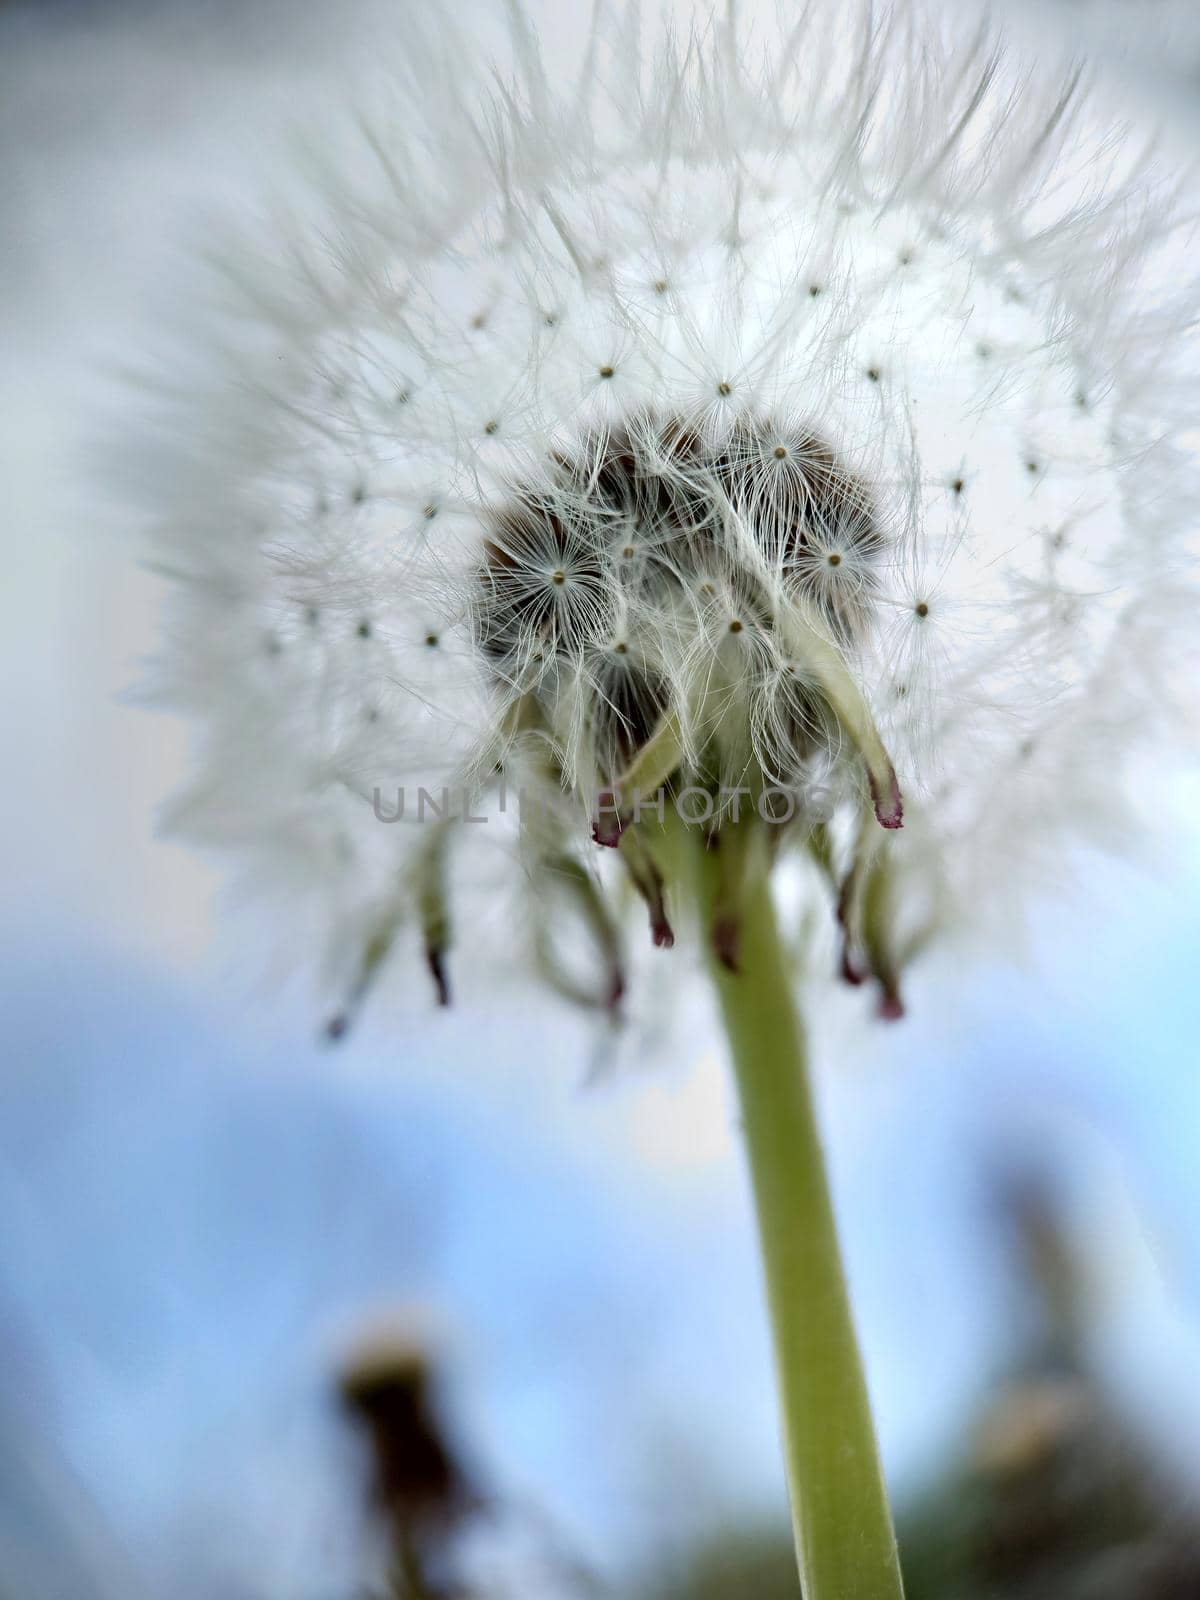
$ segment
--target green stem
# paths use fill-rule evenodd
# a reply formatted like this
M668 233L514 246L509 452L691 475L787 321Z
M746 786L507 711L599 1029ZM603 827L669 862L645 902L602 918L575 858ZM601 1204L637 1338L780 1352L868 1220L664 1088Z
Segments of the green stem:
M897 1549L843 1270L807 1071L803 1031L792 998L792 980L781 948L763 849L751 840L740 887L741 934L736 973L710 959L733 1059L756 1204L776 1358L793 1525L804 1600L904 1600ZM708 927L722 893L719 854L701 847L696 853L702 915Z

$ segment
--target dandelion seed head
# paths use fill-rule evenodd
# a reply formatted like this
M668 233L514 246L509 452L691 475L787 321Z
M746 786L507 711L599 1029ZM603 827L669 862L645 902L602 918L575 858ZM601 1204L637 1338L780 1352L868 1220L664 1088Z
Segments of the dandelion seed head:
M372 123L274 253L234 254L228 273L239 335L214 340L211 373L166 420L153 485L159 559L177 575L160 691L197 721L196 776L173 810L177 825L236 856L248 888L284 904L343 988L362 994L406 929L419 928L441 992L457 858L484 854L483 830L380 822L372 794L519 780L539 797L541 820L512 825L524 883L585 930L591 975L559 958L543 918L532 934L537 966L561 991L607 1007L624 988L624 939L610 905L614 865L586 843L596 799L630 770L713 794L719 826L727 789L787 799L789 839L819 867L843 928L894 1013L896 972L928 936L990 915L1115 801L1122 754L1158 723L1197 498L1183 437L1194 352L1173 283L1180 238L1172 211L1072 80L1026 70L903 3L872 33L865 8L811 7L802 40L739 41L728 18L642 58L632 19L594 37L578 78L561 82L520 23L506 74L433 28L395 72L403 110ZM862 923L866 902L898 906L884 970ZM667 921L652 869L627 864L662 945Z

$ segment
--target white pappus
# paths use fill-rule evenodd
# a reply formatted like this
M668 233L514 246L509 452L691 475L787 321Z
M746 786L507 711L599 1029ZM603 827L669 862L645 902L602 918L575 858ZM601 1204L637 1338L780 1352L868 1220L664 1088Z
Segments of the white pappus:
M196 721L196 772L170 818L187 836L229 852L241 887L277 907L279 935L321 964L340 1033L376 976L405 967L396 940L422 948L445 1000L448 943L528 938L543 975L572 997L612 1009L627 986L623 886L648 902L654 944L672 943L671 871L629 798L665 796L715 839L741 807L807 868L807 892L841 934L843 976L871 983L883 1015L899 1015L901 972L933 936L1005 918L1083 832L1118 816L1125 756L1169 723L1173 664L1192 612L1196 468L1185 438L1195 377L1194 294L1180 281L1187 228L1161 175L1067 71L1037 73L921 5L851 6L816 0L793 27L705 14L647 44L632 8L598 4L573 71L547 67L528 18L512 10L508 64L497 67L438 20L407 24L389 113L362 119L285 222L221 256L224 306L159 410L149 475L156 559L174 581L156 691ZM712 935L736 966L737 920Z

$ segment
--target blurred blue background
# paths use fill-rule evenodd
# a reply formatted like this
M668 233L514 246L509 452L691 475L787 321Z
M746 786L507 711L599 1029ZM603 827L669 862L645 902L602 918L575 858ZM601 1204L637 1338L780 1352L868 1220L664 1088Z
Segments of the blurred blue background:
M279 153L287 114L318 105L404 10L365 2L341 7L13 4L0 11L0 509L4 538L0 943L0 1595L41 1599L347 1595L360 1572L364 1463L333 1398L336 1373L358 1334L379 1318L414 1318L438 1351L457 1428L483 1472L514 1500L537 1505L619 1592L722 1519L779 1517L783 1495L753 1233L723 1065L695 1018L673 1066L586 1079L591 1053L586 1030L560 1013L377 1017L336 1054L314 1047L312 1020L244 990L206 866L154 834L156 809L183 767L183 730L122 700L155 640L155 589L90 491L84 464L115 393L109 374L169 290L179 243L210 209L258 193ZM914 984L911 1020L842 1055L833 1029L820 1090L848 1257L888 1468L900 1499L916 1494L960 1441L972 1408L1022 1336L1022 1303L993 1202L1006 1173L1032 1168L1051 1179L1086 1267L1092 1356L1135 1426L1194 1493L1200 1488L1200 985L1200 782L1150 772L1151 857L1144 870L1086 860L1087 902L1041 910L1026 960L960 970L949 960ZM1101 6L1092 8L1113 85L1131 79L1133 115L1155 38L1180 39L1179 11L1160 7L1132 66ZM1196 27L1173 69L1182 85L1200 54Z

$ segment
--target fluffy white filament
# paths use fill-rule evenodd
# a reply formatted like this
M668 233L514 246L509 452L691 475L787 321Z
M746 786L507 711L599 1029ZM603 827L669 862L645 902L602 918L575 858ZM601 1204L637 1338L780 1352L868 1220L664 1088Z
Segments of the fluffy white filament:
M576 74L547 70L526 20L513 17L511 63L495 73L441 23L415 27L396 65L394 107L345 138L298 215L224 260L228 306L164 408L153 477L158 562L176 579L158 685L199 729L195 775L172 817L190 836L231 852L244 885L281 908L280 930L325 963L340 1003L349 1006L390 959L397 930L419 928L436 968L454 916L461 942L511 928L502 900L523 876L542 898L534 951L561 989L601 1001L620 993L620 939L603 897L614 859L588 843L588 808L650 736L644 711L674 717L675 770L735 789L750 774L792 797L797 838L825 862L844 914L882 849L893 947L867 961L894 1004L894 966L937 930L988 919L1049 870L1080 829L1115 813L1122 760L1162 719L1191 570L1196 471L1185 447L1195 363L1181 226L1162 188L1071 77L1034 75L901 2L884 13L818 0L795 28L740 33L732 13L646 50L633 20L598 9ZM649 505L597 488L604 461L631 448L656 486ZM866 802L877 789L888 756L904 796L904 830L882 836ZM601 971L576 971L555 947L555 922L585 926ZM436 821L444 786L481 795L487 825ZM519 822L496 801L497 770L542 792ZM830 477L840 485L828 516L811 509Z

